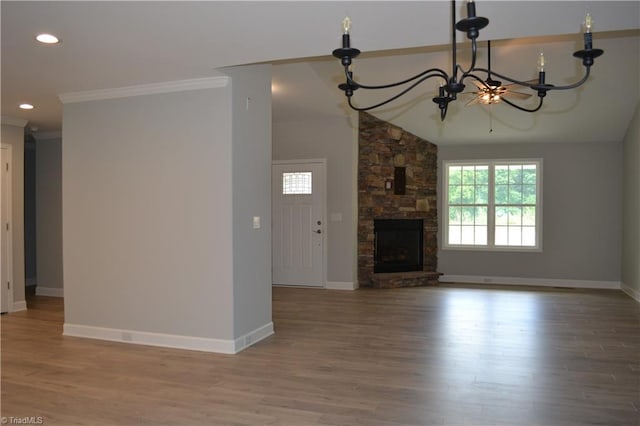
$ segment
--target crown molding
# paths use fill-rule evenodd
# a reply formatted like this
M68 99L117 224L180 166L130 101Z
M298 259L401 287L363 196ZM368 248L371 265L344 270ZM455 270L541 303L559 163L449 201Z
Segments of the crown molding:
M231 78L224 76L197 79L182 80L131 86L109 89L102 89L86 91L63 93L58 96L60 100L63 104L76 103L91 101L121 98L157 94L195 90L210 89L226 87Z
M1 124L4 125L8 125L22 127L24 128L28 122L28 120L2 115L1 118Z
M32 136L38 141L53 140L62 138L62 132L60 131L50 131L48 132L42 132L32 133Z

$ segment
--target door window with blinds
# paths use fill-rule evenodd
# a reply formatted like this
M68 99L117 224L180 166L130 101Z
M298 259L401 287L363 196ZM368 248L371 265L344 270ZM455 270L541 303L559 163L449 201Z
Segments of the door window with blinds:
M282 195L308 195L312 194L312 172L282 172Z
M444 224L443 228L444 248L450 248L488 250L521 250L540 251L542 218L541 200L542 190L541 186L542 160L490 160L457 162L451 161L444 161Z

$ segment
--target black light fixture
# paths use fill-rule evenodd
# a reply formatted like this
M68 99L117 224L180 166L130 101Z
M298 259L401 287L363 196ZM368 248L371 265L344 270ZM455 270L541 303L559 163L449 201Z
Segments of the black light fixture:
M556 85L545 83L545 58L541 53L538 64L539 68L537 81L531 82L518 80L489 69L476 67L477 41L480 30L488 25L489 19L477 16L474 0L467 0L467 18L462 19L456 23L456 0L451 0L452 30L452 70L450 76L445 70L438 68L430 68L418 74L395 83L380 85L366 85L353 79L352 64L361 51L350 46L350 32L351 20L347 16L343 22L342 47L333 51L333 56L340 59L345 71L346 81L337 87L345 93L350 107L357 111L369 111L393 102L425 81L432 78L441 79L442 83L437 96L432 99L439 107L441 120L445 119L449 103L457 99L457 95L465 89L465 80L470 79L491 90L492 75L516 85L532 89L538 96L538 105L530 108L521 106L503 98L504 103L524 112L536 112L542 107L544 98L548 91L575 89L587 81L594 59L605 53L600 49L592 49L592 18L588 13L584 23L584 49L574 52L573 56L582 60L585 71L584 77L575 83L568 85ZM353 93L359 89L375 90L403 87L399 92L384 101L365 107L356 106L352 102ZM466 33L471 42L471 65L465 70L457 61L456 30Z

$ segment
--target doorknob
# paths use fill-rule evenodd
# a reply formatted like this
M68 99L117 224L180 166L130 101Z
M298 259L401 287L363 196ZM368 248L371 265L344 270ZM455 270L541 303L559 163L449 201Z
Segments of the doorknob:
M316 233L318 234L321 234L323 232L321 230L317 230L315 231L311 231Z

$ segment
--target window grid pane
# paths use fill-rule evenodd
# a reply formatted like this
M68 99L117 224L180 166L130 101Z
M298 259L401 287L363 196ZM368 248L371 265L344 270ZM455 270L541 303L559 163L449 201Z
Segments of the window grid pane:
M312 194L312 172L282 172L282 195L307 195Z
M504 164L492 163L488 165L448 165L448 180L445 184L449 192L447 207L449 211L448 218L447 245L458 245L535 248L537 244L538 172L538 163L510 163ZM492 242L487 241L490 227L493 235ZM493 213L490 222L488 216L490 209ZM493 189L488 188L491 182Z
M488 199L489 165L466 165L464 166L449 166L447 187L448 191L448 207L449 211L448 218L447 240L449 245L487 245L488 235Z
M536 205L531 206L504 206L496 207L495 212L495 223L496 227L495 240L494 244L497 246L515 246L534 247L536 243Z
M495 166L495 205L496 203L494 222L496 227L494 241L495 246L522 247L535 247L536 242L537 176L537 164L503 164Z

